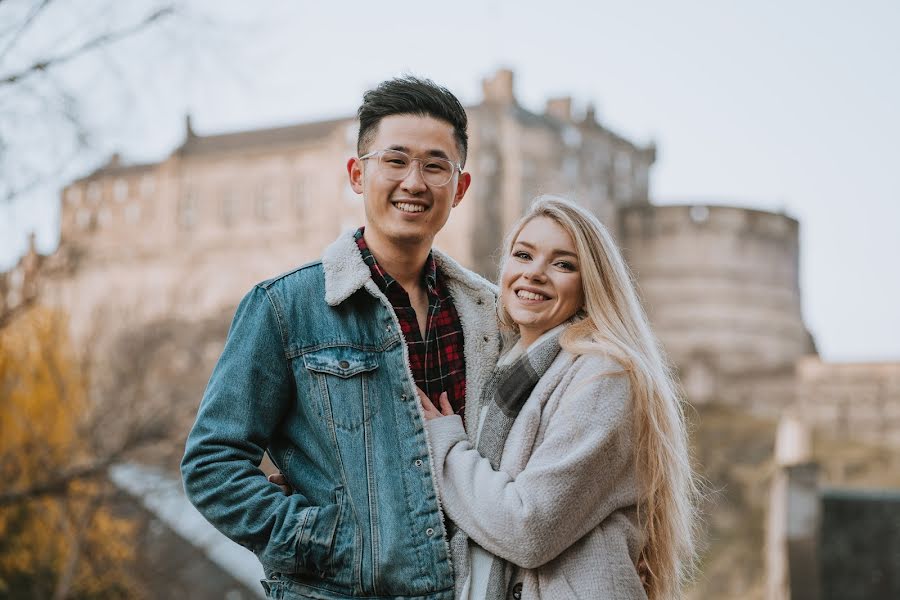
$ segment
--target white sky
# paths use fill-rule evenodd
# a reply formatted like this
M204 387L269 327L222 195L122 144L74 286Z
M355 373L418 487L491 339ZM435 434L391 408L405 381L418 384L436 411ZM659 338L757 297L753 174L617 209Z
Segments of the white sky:
M102 155L116 149L132 160L160 160L181 141L184 113L189 109L200 134L349 115L356 109L365 88L405 71L427 76L455 91L466 104L480 101L480 80L502 66L515 70L517 97L524 106L540 112L547 96L572 95L578 108L593 102L604 125L642 144L655 139L659 149L650 191L656 203L710 202L785 211L801 221L801 276L804 316L824 358L831 360L900 360L900 120L900 1L696 1L663 2L460 0L453 2L274 2L266 4L196 0L193 14L212 16L216 24L193 40L169 36L164 45L183 44L164 52L155 38L138 39L95 61L80 61L67 76L71 82L85 81L84 94L99 93L111 72L132 83L126 112L109 108L109 93L91 103ZM39 247L47 252L57 244L56 193L46 189L40 197L0 209L0 268L9 266L23 247L28 230L37 229ZM98 163L93 155L79 171L82 176Z

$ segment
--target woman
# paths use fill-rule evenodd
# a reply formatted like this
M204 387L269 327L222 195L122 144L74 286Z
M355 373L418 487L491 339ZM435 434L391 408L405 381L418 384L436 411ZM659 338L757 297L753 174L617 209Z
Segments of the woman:
M444 510L457 529L451 532L451 551L457 576L457 596L468 600L513 598L676 599L693 559L694 481L689 462L683 414L672 377L648 324L622 257L603 225L592 214L565 200L541 196L508 235L500 280L499 319L519 340L502 359L480 402L480 419L471 441L443 396L438 409L420 393ZM635 566L640 562L646 573L646 591Z

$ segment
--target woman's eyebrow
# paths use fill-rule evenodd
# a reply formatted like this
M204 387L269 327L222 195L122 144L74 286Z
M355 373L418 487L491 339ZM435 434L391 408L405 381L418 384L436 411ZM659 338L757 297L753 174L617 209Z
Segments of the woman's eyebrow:
M554 255L559 255L570 256L577 259L577 254L573 252L567 250L559 249L554 249L550 252ZM520 245L532 250L535 249L534 245L526 241L519 241L517 240L514 247Z

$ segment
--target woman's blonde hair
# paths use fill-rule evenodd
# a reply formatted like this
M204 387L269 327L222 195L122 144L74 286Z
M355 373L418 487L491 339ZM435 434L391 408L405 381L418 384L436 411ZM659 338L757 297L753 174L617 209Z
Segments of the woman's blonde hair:
M508 259L516 239L525 225L535 218L546 217L560 225L572 237L578 257L584 295L583 318L569 327L561 338L561 347L575 354L602 354L614 358L629 376L633 398L633 423L636 442L635 467L642 485L642 496L638 514L645 541L641 554L649 572L648 590L650 600L667 600L679 597L682 586L694 569L696 508L698 485L691 468L682 402L678 388L660 345L652 332L636 291L632 276L609 232L595 216L568 200L551 196L541 196L534 201L527 212L513 227L505 240L503 265ZM500 302L498 308L501 324L514 329L515 325Z

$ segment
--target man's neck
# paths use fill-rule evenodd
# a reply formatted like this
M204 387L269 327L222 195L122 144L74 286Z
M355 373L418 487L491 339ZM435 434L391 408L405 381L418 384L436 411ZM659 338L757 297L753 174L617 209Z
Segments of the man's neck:
M380 267L393 277L409 294L422 288L422 272L432 246L428 241L424 241L420 244L410 244L400 247L383 239L376 232L366 229L364 236L368 247Z

